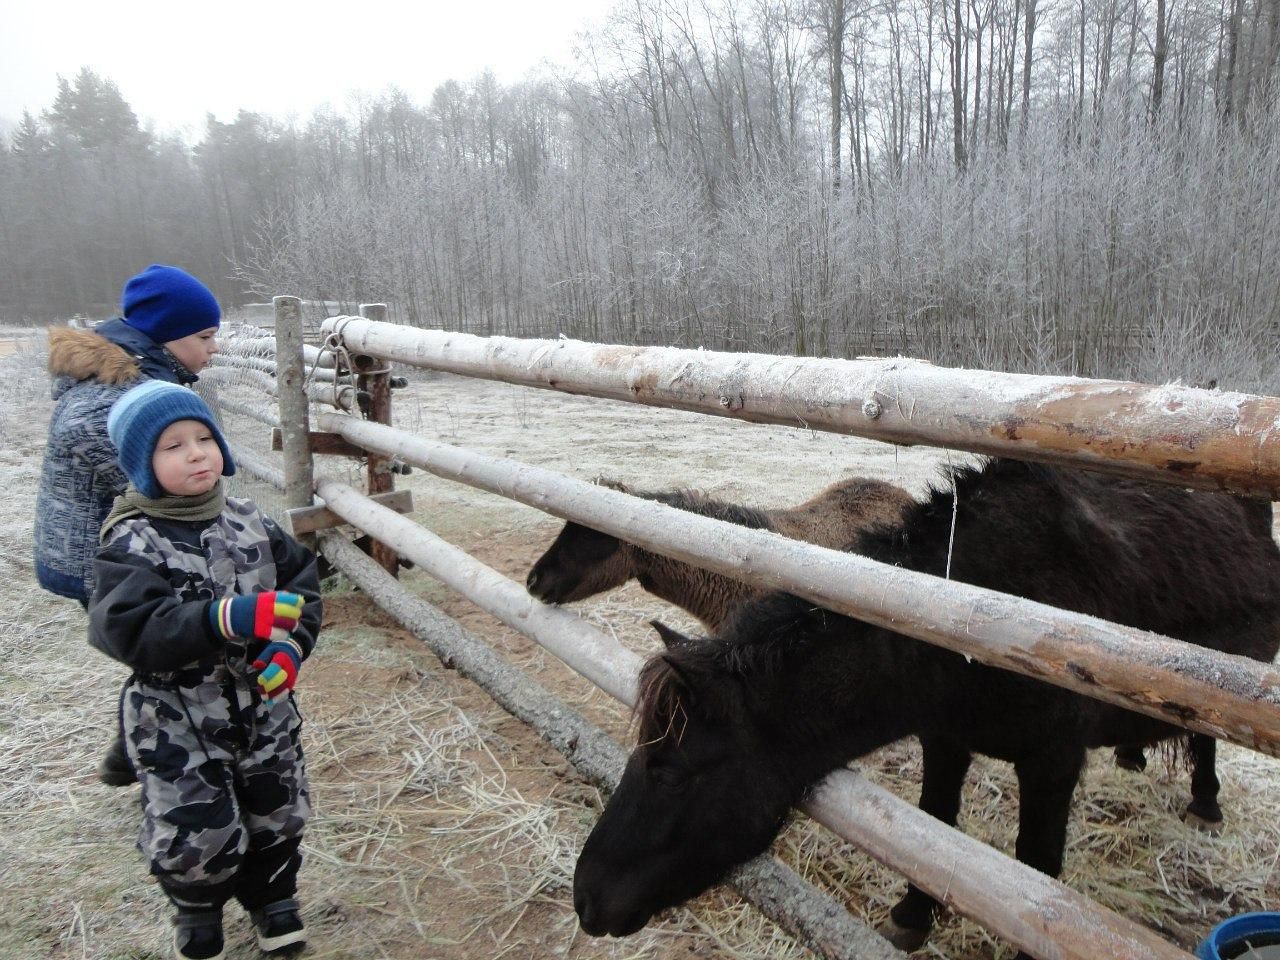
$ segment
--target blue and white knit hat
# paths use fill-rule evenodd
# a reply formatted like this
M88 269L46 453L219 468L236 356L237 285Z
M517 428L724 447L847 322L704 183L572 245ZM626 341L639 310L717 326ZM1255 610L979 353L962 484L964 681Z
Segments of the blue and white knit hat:
M209 428L221 451L223 458L222 476L233 476L236 468L231 453L212 413L202 399L191 390L162 380L148 380L124 393L112 406L107 419L108 434L117 451L118 462L134 486L146 497L155 499L166 495L155 475L152 464L155 447L160 436L168 426L175 422L188 419L200 422Z
M166 343L220 325L221 311L216 299L207 286L194 276L175 266L153 264L128 280L123 287L121 304L124 322L157 343Z

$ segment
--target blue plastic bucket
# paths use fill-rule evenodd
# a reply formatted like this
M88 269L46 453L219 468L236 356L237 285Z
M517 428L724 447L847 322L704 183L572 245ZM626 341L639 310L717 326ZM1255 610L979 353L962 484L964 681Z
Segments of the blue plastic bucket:
M1255 954L1269 958L1280 955L1280 912L1268 912L1242 914L1228 919L1216 926L1198 948L1196 955L1201 960L1232 960L1238 956L1243 960L1250 960L1251 955L1246 946L1253 943Z

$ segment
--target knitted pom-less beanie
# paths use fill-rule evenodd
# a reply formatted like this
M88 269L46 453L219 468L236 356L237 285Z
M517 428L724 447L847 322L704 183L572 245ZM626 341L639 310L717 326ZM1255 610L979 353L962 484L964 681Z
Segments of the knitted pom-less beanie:
M166 495L155 476L152 463L156 443L166 428L174 422L187 419L199 421L209 428L221 451L223 458L222 476L233 476L236 468L230 451L212 413L202 399L190 389L159 380L149 380L125 392L112 406L107 421L108 434L117 451L118 462L131 482L143 496L155 499Z
M157 343L172 341L220 325L221 311L214 295L200 280L178 267L154 264L125 282L122 294L122 310L124 322Z

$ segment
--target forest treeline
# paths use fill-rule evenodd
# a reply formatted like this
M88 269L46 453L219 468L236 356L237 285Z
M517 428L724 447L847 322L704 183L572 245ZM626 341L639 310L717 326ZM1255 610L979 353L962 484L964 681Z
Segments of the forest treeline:
M180 263L207 279L226 305L288 293L345 305L385 300L399 322L479 332L821 355L908 353L941 363L1153 379L1176 376L1275 393L1280 241L1280 0L630 0L581 42L575 65L502 87L490 75L442 85L422 104L393 88L296 121L243 112L227 123L210 116L198 143L162 135L140 122L114 83L87 70L59 81L49 108L24 115L0 153L0 317L41 319L111 309L121 279L152 260Z

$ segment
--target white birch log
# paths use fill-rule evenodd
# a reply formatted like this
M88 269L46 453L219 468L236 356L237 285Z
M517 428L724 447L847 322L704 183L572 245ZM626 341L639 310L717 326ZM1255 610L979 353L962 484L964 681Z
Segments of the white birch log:
M1190 388L945 368L906 358L839 360L497 337L486 337L413 328L350 317L325 320L324 332L337 332L351 350L408 364L511 383L658 406L855 435L901 444L920 444L1099 469L1145 479L1280 499L1280 398Z

